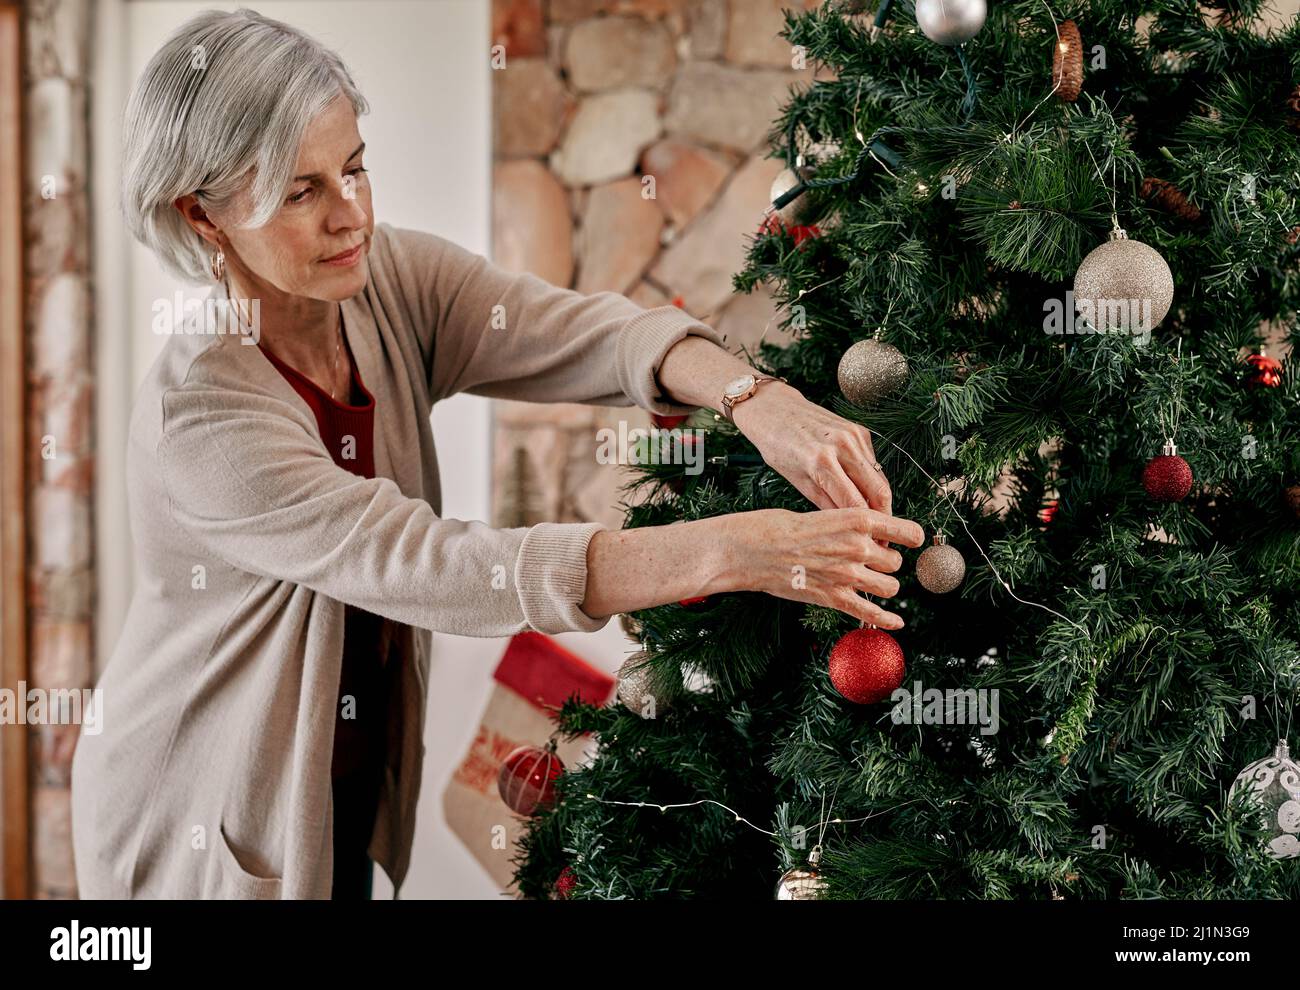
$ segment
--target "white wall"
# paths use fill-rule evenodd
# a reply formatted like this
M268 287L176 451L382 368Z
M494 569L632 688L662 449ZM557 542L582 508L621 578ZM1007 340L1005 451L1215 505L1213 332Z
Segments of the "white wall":
M153 299L170 297L177 288L143 247L129 240L116 213L116 166L122 109L130 84L168 33L201 9L247 6L306 30L340 52L372 109L358 124L365 139L377 220L439 233L478 253L490 254L491 105L488 54L490 0L357 0L225 3L119 0L101 4L96 32L95 163L100 468L97 501L99 579L98 654L102 665L116 641L129 601L132 573L122 462L130 404L141 379L165 340L148 329ZM402 897L500 897L498 890L441 820L441 792L471 739L491 689L491 673L506 641L435 635L426 736L427 752L414 853ZM437 405L433 418L442 469L444 515L457 518L488 519L491 417L489 400L461 395ZM627 645L614 620L600 634L560 636L567 647L610 671L623 659ZM391 885L377 868L375 897L391 897ZM207 288L185 290L200 298Z

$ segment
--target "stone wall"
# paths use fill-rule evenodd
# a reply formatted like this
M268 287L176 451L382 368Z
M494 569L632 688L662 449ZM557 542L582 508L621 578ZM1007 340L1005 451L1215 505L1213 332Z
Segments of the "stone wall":
M506 64L494 63L494 146L493 261L509 270L526 271L582 293L616 290L646 308L674 303L723 332L732 351L753 350L760 336L781 334L768 293L733 294L730 277L743 266L747 239L757 232L781 163L768 155L767 135L791 86L813 81L813 67L795 70L791 45L776 34L784 25L781 8L799 6L797 0L494 0L492 44ZM594 461L595 431L625 418L629 428L650 425L644 410L542 405L502 401L497 404L493 484L496 526L593 520L620 528L619 488L632 474ZM641 195L646 176L654 178L654 199Z
M94 390L91 337L90 283L88 71L93 5L87 0L29 0L26 6L24 86L27 108L24 204L28 361L28 623L30 631L28 686L44 689L91 687L93 677L93 592ZM70 836L69 773L79 725L29 725L32 868L30 896L62 899L77 895Z

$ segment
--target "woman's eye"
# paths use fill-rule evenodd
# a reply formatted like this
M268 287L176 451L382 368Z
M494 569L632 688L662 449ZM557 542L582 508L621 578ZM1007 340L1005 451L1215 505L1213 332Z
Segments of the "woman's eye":
M311 187L308 187L286 198L286 203L293 204L304 202L311 192ZM346 174L354 177L361 173L368 171L364 166L360 166L348 171Z

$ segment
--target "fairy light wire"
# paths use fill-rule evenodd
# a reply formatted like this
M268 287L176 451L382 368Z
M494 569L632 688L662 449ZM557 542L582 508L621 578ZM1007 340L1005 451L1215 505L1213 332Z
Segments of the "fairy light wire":
M869 427L871 434L879 436L909 459L940 493L948 501L950 510L960 523L967 536L980 552L996 580L1013 599L1028 606L1040 608L1063 620L1081 631L1090 642L1092 638L1088 627L1041 603L1026 600L1015 594L1011 586L1002 576L983 547L973 535L963 515L959 512L951 495L908 451L879 429Z
M721 802L711 798L700 799L695 801L664 804L641 801L620 801L601 797L587 792L583 797L601 804L632 807L655 808L664 813L670 810L689 808L709 804L719 807L733 815L736 821L744 824L762 834L775 838L788 834L765 829L749 820L733 809ZM853 824L867 821L911 804L917 803L923 799L918 798L899 803L862 817L846 819L833 817L816 822L801 831L805 833L813 829L820 829L819 844L827 826L831 824Z

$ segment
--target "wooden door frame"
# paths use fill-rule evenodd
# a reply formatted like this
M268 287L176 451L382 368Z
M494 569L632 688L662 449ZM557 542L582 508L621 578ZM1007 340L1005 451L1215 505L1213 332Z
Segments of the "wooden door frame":
M17 692L19 683L26 680L28 662L26 572L28 530L26 501L27 425L26 339L23 267L24 179L22 69L23 62L22 7L19 0L0 0L0 205L0 350L0 685ZM28 738L24 724L0 725L0 786L3 790L3 819L0 823L0 840L3 844L3 874L0 878L0 895L7 899L30 897L30 805L28 785Z

